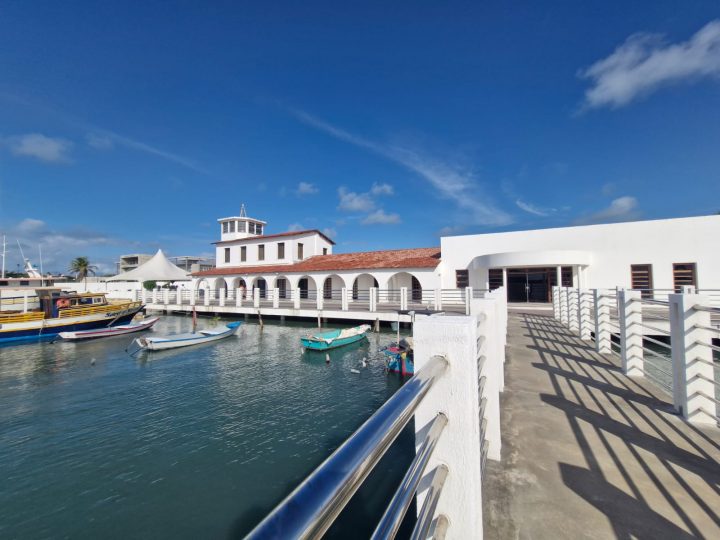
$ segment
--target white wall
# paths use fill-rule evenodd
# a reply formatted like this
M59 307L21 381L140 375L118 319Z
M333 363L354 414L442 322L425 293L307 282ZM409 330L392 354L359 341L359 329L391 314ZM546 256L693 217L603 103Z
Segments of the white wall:
M273 265L284 264L292 264L316 255L322 255L323 248L327 248L327 254L332 254L332 244L316 233L308 233L295 236L280 237L273 239L264 239L263 237L249 238L228 244L221 244L216 246L216 267ZM285 244L285 256L282 260L277 258L277 251L279 242ZM258 259L258 248L261 244L265 246L265 256L263 261ZM247 261L241 262L241 246L247 246ZM303 244L303 259L297 258L299 242ZM225 263L225 248L230 248L230 263Z
M521 252L514 258L515 266L555 266L563 255L568 260L581 257L588 267L582 272L582 286L592 288L610 288L631 285L630 264L652 264L654 289L672 289L672 263L696 263L698 288L720 289L720 216L699 217L635 222L501 233L447 237L441 239L443 288L455 288L455 270L472 268L474 259L483 255ZM488 268L478 267L470 270L472 286L485 286L472 280L481 281Z

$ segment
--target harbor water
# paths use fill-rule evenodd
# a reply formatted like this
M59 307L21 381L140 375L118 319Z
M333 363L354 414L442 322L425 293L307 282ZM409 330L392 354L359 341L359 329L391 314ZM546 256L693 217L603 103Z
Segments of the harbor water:
M4 482L0 491L0 538L241 538L331 452L403 384L399 375L385 373L378 347L393 339L392 333L370 334L369 342L334 350L327 364L324 353L301 353L299 338L311 329L309 325L249 322L243 325L236 336L210 345L130 356L125 350L133 337L123 336L81 343L34 343L0 347L0 474ZM413 434L410 425L383 459L379 469L354 498L329 537L367 538L413 456ZM155 327L154 335L186 331L192 326L189 317L165 316ZM200 319L199 328L216 324L209 319ZM361 366L363 356L371 360L366 369Z

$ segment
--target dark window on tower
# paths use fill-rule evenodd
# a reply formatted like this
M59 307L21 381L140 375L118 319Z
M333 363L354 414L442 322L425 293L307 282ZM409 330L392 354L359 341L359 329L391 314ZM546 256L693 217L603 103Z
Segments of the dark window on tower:
M684 286L688 286L697 287L696 263L673 263L673 283L675 292L681 292L681 288Z
M652 290L653 284L652 265L646 264L639 264L635 265L631 265L631 288L634 290L640 290L642 298L652 298L653 296Z
M245 232L246 228L246 223L243 221L238 221L237 226L237 231L240 232Z
M230 223L229 221L229 232L234 233L235 231L235 221L231 221Z
M488 280L489 286L489 290L494 290L499 288L503 286L503 269L489 269Z
M322 254L325 255L327 255L328 250L327 248L323 248Z
M225 263L229 263L230 261L230 248L224 248L224 261Z
M264 244L260 244L259 246L258 244L258 261L264 261L265 257L265 246Z
M255 226L254 222L248 222L249 231L247 231L251 234L255 234Z
M245 262L247 258L247 247L245 246L241 246L240 258L241 262Z
M223 233L227 233L228 231L228 222L223 222L222 225L222 229Z
M302 243L298 243L297 246L297 250L298 254L297 258L301 261L304 257L304 246Z
M280 259L284 259L285 257L285 244L286 243L282 242L277 244L277 258Z
M456 288L465 288L469 286L469 271L465 269L466 270L456 270Z

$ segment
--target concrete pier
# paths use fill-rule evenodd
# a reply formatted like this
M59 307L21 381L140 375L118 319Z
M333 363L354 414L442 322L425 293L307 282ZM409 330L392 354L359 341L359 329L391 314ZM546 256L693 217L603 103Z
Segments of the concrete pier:
M483 508L485 539L665 538L720 538L720 430L716 427L699 427L688 423L673 412L672 397L648 381L623 375L617 354L597 354L594 343L582 340L549 315L512 313L510 317L504 393L501 398L502 461L488 463L483 488Z

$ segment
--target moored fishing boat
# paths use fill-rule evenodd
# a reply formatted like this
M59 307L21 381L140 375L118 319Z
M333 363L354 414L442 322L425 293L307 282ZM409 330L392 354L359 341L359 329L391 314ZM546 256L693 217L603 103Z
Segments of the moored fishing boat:
M323 351L355 343L367 338L366 334L372 328L366 324L355 327L346 329L320 332L301 338L301 342L304 349Z
M56 288L38 288L36 292L39 302L39 309L16 312L0 312L0 343L44 340L53 339L61 332L71 332L101 328L128 323L144 307L140 301L108 301L104 294L90 293L65 293Z
M386 367L389 372L399 373L404 376L414 374L414 358L411 338L404 338L381 349L381 351L386 357Z
M153 317L136 323L124 324L91 330L64 332L59 333L60 338L71 341L101 338L128 334L146 330L151 328L159 319L159 317Z
M225 325L190 333L178 334L165 336L136 338L134 341L141 349L154 351L171 349L202 344L230 337L236 333L241 324L240 320Z

